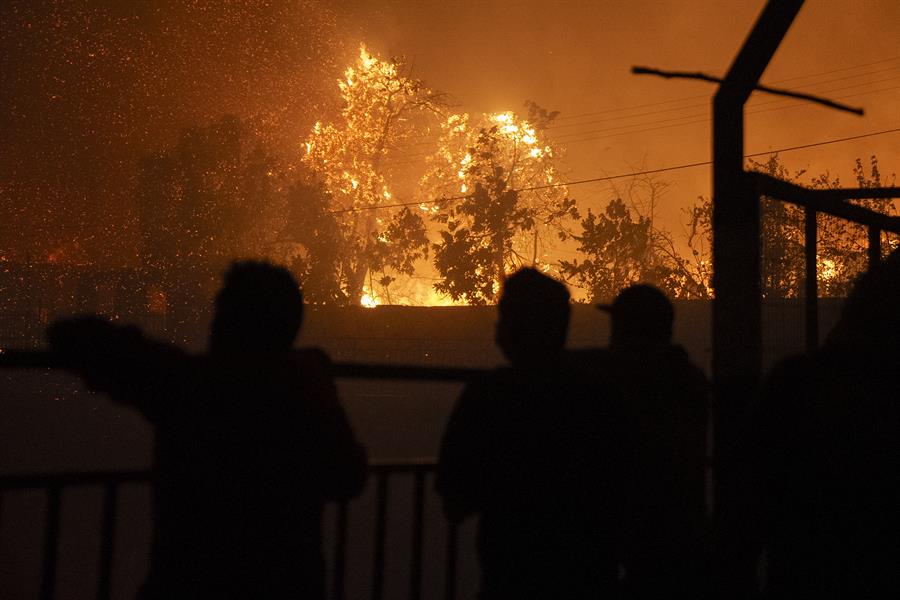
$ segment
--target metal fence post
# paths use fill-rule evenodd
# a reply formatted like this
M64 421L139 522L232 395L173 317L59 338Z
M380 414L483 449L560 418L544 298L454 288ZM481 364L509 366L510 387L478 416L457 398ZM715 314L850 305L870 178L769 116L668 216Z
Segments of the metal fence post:
M104 493L101 532L101 545L99 565L99 579L97 596L98 600L106 600L110 599L112 566L114 554L114 545L116 518L118 499L118 486L114 481L104 485Z
M41 583L40 596L41 600L53 600L55 596L55 591L60 525L61 500L62 488L55 485L48 488L47 496L47 518L42 552L43 556L41 572Z
M881 248L881 229L875 226L869 226L868 231L868 266L870 270L880 263L882 255Z
M805 312L805 336L807 352L812 353L818 346L818 292L817 269L817 213L812 207L805 207L805 300L804 304Z

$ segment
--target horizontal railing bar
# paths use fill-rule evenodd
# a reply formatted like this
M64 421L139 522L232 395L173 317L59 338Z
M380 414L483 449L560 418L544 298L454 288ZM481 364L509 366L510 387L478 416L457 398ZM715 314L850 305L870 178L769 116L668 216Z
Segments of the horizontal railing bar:
M336 378L359 379L381 379L427 381L467 381L483 375L486 371L482 369L467 368L372 364L346 363L337 363L332 366L332 373ZM0 350L0 368L19 368L23 369L46 368L64 368L65 364L49 352L11 349Z
M151 481L153 476L153 470L134 470L32 473L0 475L0 490L32 489L37 488L86 486L111 484L144 483ZM400 474L433 471L436 467L436 460L432 458L414 458L407 460L395 459L370 461L369 468L374 473L395 473Z
M428 457L419 457L407 459L373 459L369 461L369 466L370 470L375 471L384 470L394 472L403 472L426 471L433 470L437 464L437 459Z
M119 470L121 471L67 472L32 473L0 475L0 490L27 489L31 488L64 487L100 485L111 483L123 484L128 483L141 483L150 482L154 473L150 470Z
M773 199L791 203L867 226L873 226L885 231L900 233L900 218L886 215L858 205L844 202L851 199L888 198L900 198L900 187L876 188L855 188L816 190L807 188L761 173L750 172L746 174L755 186L758 193Z
M378 364L337 363L332 366L333 375L338 378L371 379L411 380L422 381L467 381L486 374L485 369L444 367L402 366Z

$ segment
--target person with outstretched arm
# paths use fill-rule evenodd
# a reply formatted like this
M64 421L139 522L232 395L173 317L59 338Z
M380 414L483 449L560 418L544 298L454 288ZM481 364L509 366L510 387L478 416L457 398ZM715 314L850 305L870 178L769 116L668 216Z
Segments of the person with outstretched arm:
M47 331L50 350L69 370L81 376L91 390L108 393L112 400L136 408L154 427L153 537L149 573L138 595L141 600L171 599L286 598L322 599L325 595L321 524L324 503L349 499L359 494L366 480L367 455L356 439L341 406L331 377L329 359L320 349L292 349L302 321L302 292L287 270L260 262L234 262L216 299L207 356L194 356L171 344L147 339L138 328L113 324L96 316L56 321Z

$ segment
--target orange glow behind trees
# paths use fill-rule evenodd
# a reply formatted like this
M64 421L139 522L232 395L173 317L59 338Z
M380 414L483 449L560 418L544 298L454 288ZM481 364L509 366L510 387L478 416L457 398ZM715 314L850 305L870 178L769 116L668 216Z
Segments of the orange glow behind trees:
M384 164L399 143L422 132L429 117L440 115L446 106L446 95L430 90L422 81L411 76L407 67L400 60L384 60L371 54L361 44L355 65L347 68L338 84L343 106L337 123L316 123L306 142L303 160L321 179L331 196L333 214L339 228L340 286L351 303L361 303L365 294L369 304L378 302L375 277L386 301L390 302L389 287L398 274L412 275L415 261L425 257L428 249L424 222L419 214L404 207L397 207Z
M473 118L467 114L450 116L444 124L439 148L430 161L430 167L422 182L427 197L446 199L420 207L441 225L439 241L433 245L439 279L434 288L454 299L477 305L495 301L505 275L525 265L550 270L557 259L552 254L554 242L568 238L567 222L578 215L564 185L558 184L556 163L559 152L544 139L546 127L555 116L532 103L529 121L509 111Z

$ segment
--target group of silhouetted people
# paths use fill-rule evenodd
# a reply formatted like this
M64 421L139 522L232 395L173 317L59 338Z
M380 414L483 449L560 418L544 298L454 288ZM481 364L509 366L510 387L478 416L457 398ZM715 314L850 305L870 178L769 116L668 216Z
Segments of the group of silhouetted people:
M900 598L900 575L900 251L863 276L847 301L839 322L819 352L781 362L768 377L735 455L718 459L726 491L715 528L709 514L709 390L705 376L672 341L673 306L657 288L639 284L623 290L611 305L599 306L612 317L609 348L566 350L571 298L563 284L531 268L522 269L504 281L495 340L510 363L467 383L450 417L441 445L436 485L449 521L479 517L477 541L482 599L681 598L754 598L758 564L765 564L766 595L772 598ZM94 316L56 322L47 333L51 351L89 386L139 410L155 428L154 535L150 571L141 591L141 599L325 598L321 516L325 502L356 497L365 485L367 460L338 401L327 356L320 351L292 349L303 316L300 287L286 270L264 263L242 261L231 266L217 299L207 356L195 356Z
M709 531L705 502L708 390L704 375L672 341L673 306L659 290L645 284L626 288L606 310L612 314L610 349L565 351L570 305L566 286L533 269L524 269L506 279L500 303L495 340L511 364L467 385L449 421L442 446L436 485L449 519L457 521L476 513L479 517L478 545L482 598L619 598L699 597L708 561Z

